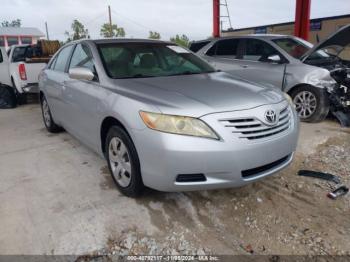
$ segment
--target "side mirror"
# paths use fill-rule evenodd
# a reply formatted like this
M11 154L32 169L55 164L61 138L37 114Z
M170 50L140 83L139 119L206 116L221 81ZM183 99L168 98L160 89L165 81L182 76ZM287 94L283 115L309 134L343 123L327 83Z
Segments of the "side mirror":
M281 61L282 61L280 56L278 55L272 55L267 58L269 62L276 63L281 63Z
M81 80L85 80L90 81L94 79L94 74L90 69L83 67L74 67L69 69L69 77L72 79Z

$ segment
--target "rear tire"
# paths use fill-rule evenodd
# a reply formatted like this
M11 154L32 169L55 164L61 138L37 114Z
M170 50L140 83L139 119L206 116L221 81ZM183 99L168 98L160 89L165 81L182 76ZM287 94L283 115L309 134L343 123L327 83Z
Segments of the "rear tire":
M16 96L12 88L12 87L0 85L0 108L3 109L15 108L17 105L17 101Z
M13 79L11 79L12 83L12 86L14 90L14 92L16 96L17 101L17 105L22 105L27 104L27 95L24 93L19 93L16 87L15 83Z
M296 110L299 116L301 121L308 122L320 122L325 119L329 112L329 108L330 108L328 95L325 89L312 86L308 85L304 85L296 88L291 92L291 97L296 107Z
M41 102L42 115L43 117L44 124L47 130L51 133L56 133L61 131L63 129L55 123L52 117L52 115L47 101L44 95L43 95L40 102Z
M109 170L116 185L120 192L129 197L137 197L141 195L144 189L144 185L142 179L139 160L137 152L135 147L131 139L124 129L118 126L112 126L108 132L105 145L106 158L108 163Z

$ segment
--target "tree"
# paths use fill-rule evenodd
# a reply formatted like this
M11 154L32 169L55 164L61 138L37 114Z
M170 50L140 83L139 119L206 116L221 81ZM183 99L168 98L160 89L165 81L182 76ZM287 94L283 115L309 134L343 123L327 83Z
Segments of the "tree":
M160 39L161 38L160 33L159 33L155 31L153 32L154 31L149 31L149 37L147 38L152 39Z
M117 37L125 37L125 31L123 27L118 27L117 24L112 24L112 26L111 27L109 23L106 23L102 25L100 31L100 35L106 38Z
M21 27L21 19L17 19L13 20L10 22L6 20L1 23L2 27Z
M184 35L179 36L181 35L177 35L174 37L170 38L170 41L175 43L179 45L184 47L188 47L189 45L190 40L189 39L186 35L182 34Z
M79 22L76 18L71 25L72 33L71 35L67 30L64 34L68 37L67 42L85 38L90 38L88 31L89 30L84 28L86 27L80 22Z

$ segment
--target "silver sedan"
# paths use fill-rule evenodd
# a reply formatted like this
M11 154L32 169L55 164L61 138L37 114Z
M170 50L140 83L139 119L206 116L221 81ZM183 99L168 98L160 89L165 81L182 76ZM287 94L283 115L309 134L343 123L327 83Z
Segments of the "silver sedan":
M179 191L233 187L241 186L274 173L286 167L292 160L298 137L298 119L289 97L279 91L238 79L228 74L216 71L203 60L189 51L172 43L147 40L113 39L115 40L84 40L67 44L55 55L40 76L40 94L44 123L49 132L57 132L63 128L107 160L111 174L119 190L127 196L138 196L145 186L163 191Z

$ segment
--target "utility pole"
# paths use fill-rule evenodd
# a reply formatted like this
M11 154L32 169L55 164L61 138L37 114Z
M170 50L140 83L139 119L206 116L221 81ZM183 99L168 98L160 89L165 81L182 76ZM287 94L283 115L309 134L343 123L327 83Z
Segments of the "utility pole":
M45 23L46 33L47 40L49 40L48 26L46 21Z
M112 22L111 13L111 9L109 4L108 6L109 19L110 29L110 35L112 38L113 35Z

